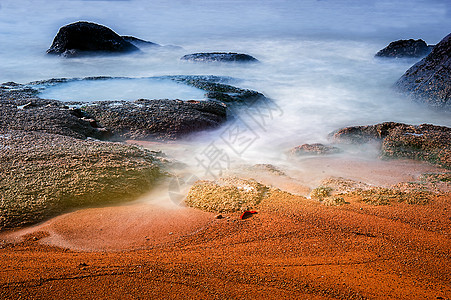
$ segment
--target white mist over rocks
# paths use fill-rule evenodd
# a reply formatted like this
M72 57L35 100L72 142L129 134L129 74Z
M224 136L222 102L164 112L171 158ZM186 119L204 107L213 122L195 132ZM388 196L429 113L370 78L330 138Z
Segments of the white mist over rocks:
M240 161L263 162L280 159L287 149L304 143L327 142L327 133L344 126L373 124L386 121L394 121L415 124L428 123L451 126L451 119L447 113L433 111L392 92L391 85L417 60L407 59L375 59L374 54L395 39L423 38L428 44L435 44L448 34L451 27L450 0L382 0L378 1L336 0L275 1L263 0L192 0L188 1L138 0L121 1L71 0L52 1L34 0L0 0L0 82L15 81L20 83L61 77L116 76L137 78L168 75L222 75L241 79L237 86L261 91L280 109L264 126L252 125L252 119L243 112L236 112L242 121L251 127L255 137L248 147L242 146L238 152L228 148L223 138L227 127L195 136L189 144L191 158L213 143ZM129 55L84 57L68 59L44 54L60 27L80 20L85 20L105 25L121 35L131 35L163 45L177 45L183 48L144 48L142 53L134 53ZM180 60L181 56L192 53L214 51L249 53L262 63L256 64L194 63ZM123 87L119 81L113 89L102 88L90 93L90 99L107 99L119 90L130 88L124 80ZM159 87L158 95L146 90L147 98L161 98L164 91ZM81 102L84 95L75 88L69 92ZM145 98L142 93L136 98Z

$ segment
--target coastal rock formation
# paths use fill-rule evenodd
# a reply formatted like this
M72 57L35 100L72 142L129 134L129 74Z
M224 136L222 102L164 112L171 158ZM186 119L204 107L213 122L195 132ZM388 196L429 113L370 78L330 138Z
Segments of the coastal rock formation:
M432 107L440 109L451 110L451 81L451 33L435 46L430 54L412 67L396 82L395 87L398 91L405 93L412 97L414 101L422 102Z
M219 102L213 101L192 101L170 100L149 100L141 99L134 101L103 101L84 106L83 111L89 115L112 132L113 137L121 139L158 139L162 140L175 139L188 135L188 134L217 127L226 121L226 106Z
M252 56L247 54L228 52L230 53L222 52L214 52L210 53L199 53L189 54L182 57L181 60L184 60L200 62L258 62L258 60Z
M449 169L451 168L451 128L428 124L416 125L418 126L392 122L388 122L375 125L347 127L339 130L331 134L335 142L356 143L364 143L373 140L378 140L382 142L381 156L385 157L397 157L408 158L427 161Z
M48 54L58 54L67 57L71 57L86 53L100 52L111 53L127 53L140 50L137 47L105 26L93 23L81 21L61 27L55 37L51 46L47 51Z
M195 132L215 128L227 121L227 111L229 106L241 104L251 105L262 99L266 99L262 93L240 88L224 83L228 78L210 76L167 76L163 78L203 89L206 93L207 101L155 100L142 99L134 101L63 102L56 100L48 100L39 98L39 90L77 80L93 81L114 79L111 77L99 77L75 78L69 79L63 78L38 81L23 85L11 82L2 84L0 88L0 124L6 129L39 131L81 138L91 137L104 140L112 138L119 139L156 139L160 140L177 139Z
M206 98L229 104L243 104L252 105L256 103L260 100L266 99L262 93L255 91L236 87L224 82L231 80L231 78L215 76L170 76L171 79L206 91Z
M73 208L89 205L96 205L134 199L140 195L150 190L155 180L161 175L159 169L161 162L155 153L132 146L122 145L117 143L83 140L65 136L34 131L2 130L0 134L0 199L0 231L4 229L32 224Z
M414 57L416 58L425 56L431 52L433 46L428 46L424 40L420 39L417 40L411 39L407 40L400 40L392 42L386 47L378 52L375 56L378 57L402 58L405 57Z
M290 150L290 154L294 156L311 155L323 155L339 153L340 149L336 147L324 145L319 143L314 143L316 144L305 144L298 146L297 146Z
M248 180L231 177L232 178L221 178L215 181L210 181L204 180L195 182L191 188L184 202L189 206L206 211L223 213L224 212L234 212L254 208L268 195L266 195L269 188L253 180Z

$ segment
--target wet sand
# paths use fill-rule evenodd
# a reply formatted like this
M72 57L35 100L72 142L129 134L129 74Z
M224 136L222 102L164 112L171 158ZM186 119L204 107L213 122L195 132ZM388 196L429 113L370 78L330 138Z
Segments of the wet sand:
M401 181L416 180L421 173L440 170L428 164L409 161L392 161L377 163L361 161L350 165L332 157L301 162L306 171L295 165L278 172L243 167L235 172L282 189L260 204L256 214L245 220L239 218L240 213L224 214L222 219L216 219L214 214L179 206L162 192L155 192L127 205L79 210L53 219L34 227L1 234L0 263L0 298L11 299L79 298L152 299L222 299L226 298L263 299L450 299L451 292L451 192L442 191L427 205L411 205L404 203L376 206L363 203L350 196L345 196L346 205L329 207L302 196L327 176L346 175L373 185L391 185ZM309 169L314 171L311 178L303 174Z

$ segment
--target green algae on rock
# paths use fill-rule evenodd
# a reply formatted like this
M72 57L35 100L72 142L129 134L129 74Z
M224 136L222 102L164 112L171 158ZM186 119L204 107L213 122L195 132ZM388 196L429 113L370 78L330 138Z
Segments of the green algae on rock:
M149 191L162 173L160 169L163 161L154 153L137 147L108 142L85 140L59 135L37 132L13 131L3 131L0 135L0 230L32 224L39 222L68 210L85 206L94 206L128 200L132 200Z

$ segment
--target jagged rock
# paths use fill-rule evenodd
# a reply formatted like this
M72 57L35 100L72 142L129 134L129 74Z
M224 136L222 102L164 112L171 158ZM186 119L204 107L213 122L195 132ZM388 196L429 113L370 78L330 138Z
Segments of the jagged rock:
M316 144L305 144L298 146L297 146L290 150L290 154L295 156L310 155L323 155L339 153L341 151L338 147L324 145L319 143L314 143Z
M429 54L434 46L428 46L424 40L418 39L419 40L410 39L408 40L400 40L392 42L386 47L378 52L375 56L378 57L388 57L395 58L412 57L416 57L416 58L425 56Z
M413 66L396 82L395 87L398 91L408 94L413 100L424 103L432 107L447 110L451 110L451 103L450 99L451 95L451 34L450 34L437 44L429 55Z
M94 53L98 52L109 53L127 53L140 50L137 47L120 36L110 29L102 25L81 21L61 27L55 37L51 46L47 51L48 54L59 54L67 57L71 57L86 53Z
M180 59L185 60L192 61L207 62L258 62L257 59L247 54L236 53L228 52L230 53L220 52L214 52L210 53L197 53L185 55Z
M159 169L163 162L153 152L136 147L103 141L83 140L65 136L34 131L30 132L0 129L0 230L37 223L55 215L71 209L88 205L96 205L134 199L150 190L156 179L161 175Z
M408 158L427 161L449 169L451 166L451 128L426 124L416 126L399 123L389 122L380 124L367 126L359 126L343 128L331 134L335 142L341 142L364 143L373 140L379 140L382 142L381 155L384 157L397 157Z

